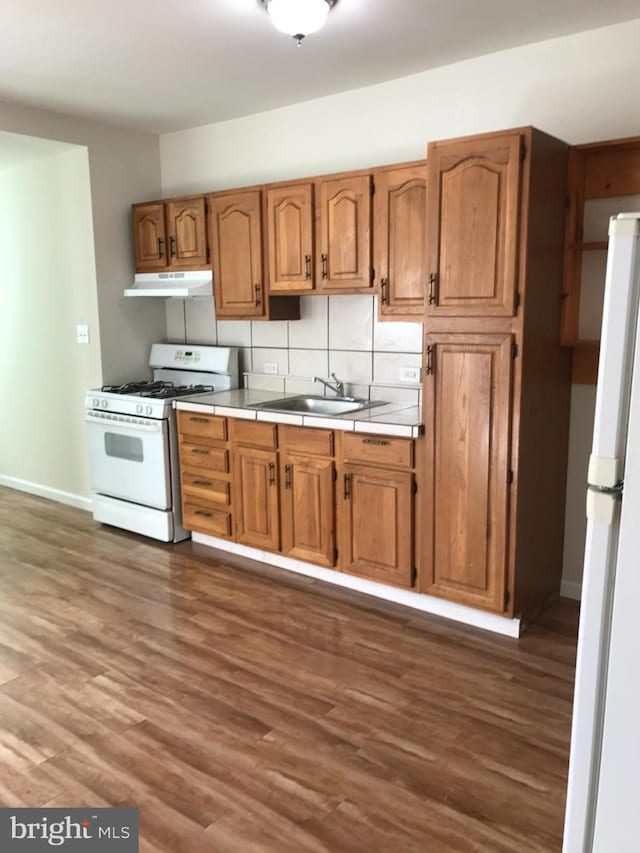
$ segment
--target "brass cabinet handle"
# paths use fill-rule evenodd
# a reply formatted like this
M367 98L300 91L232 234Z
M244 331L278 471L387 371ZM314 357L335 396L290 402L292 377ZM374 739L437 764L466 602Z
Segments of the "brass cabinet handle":
M210 451L208 450L197 448L192 448L191 451L192 454L201 455L209 455Z
M309 280L311 277L311 255L305 255L305 280Z
M165 252L164 251L164 241L162 238L158 238L158 254L160 257L164 256Z
M292 476L292 465L288 464L284 466L285 479L284 484L285 489L290 489L292 485L291 474Z
M380 283L381 291L381 305L388 305L388 296L387 292L388 284L388 278L382 278Z
M350 488L349 490L351 475L349 474L344 474L343 481L343 490L344 488L343 495L345 500L349 499L350 495Z
M209 518L212 517L212 513L208 511L202 510L195 510L195 515L201 516Z
M196 423L209 423L208 418L202 417L190 417L190 421Z
M212 481L208 480L194 480L192 485L200 486L204 486L204 487L212 485Z
M327 255L322 253L321 257L322 271L322 276L323 280L328 278L327 265Z
M362 439L362 443L367 445L386 446L390 444L390 441L382 439Z
M261 303L261 288L259 283L254 284L255 300L255 305L260 307Z
M426 375L432 375L434 371L433 362L434 347L432 345L428 345L426 352Z
M175 257L176 255L176 240L175 238L172 234L170 237L170 253L171 257Z
M429 277L428 292L428 301L430 305L436 304L437 300L437 283L438 277L437 273L431 273Z
M275 464L271 461L268 466L268 484L272 486L275 482Z

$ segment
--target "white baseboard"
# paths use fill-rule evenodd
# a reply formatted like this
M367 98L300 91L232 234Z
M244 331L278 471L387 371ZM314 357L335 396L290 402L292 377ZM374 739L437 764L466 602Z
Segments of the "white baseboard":
M92 500L72 493L24 480L0 474L0 486L4 486L68 505L87 511L91 511L92 507Z
M516 638L520 637L520 620L507 618L431 596L391 586L289 558L279 554L268 552L198 533L192 533L193 542L241 556L364 593L412 608L506 636Z
M579 601L581 599L581 595L582 583L577 581L561 580L560 596Z

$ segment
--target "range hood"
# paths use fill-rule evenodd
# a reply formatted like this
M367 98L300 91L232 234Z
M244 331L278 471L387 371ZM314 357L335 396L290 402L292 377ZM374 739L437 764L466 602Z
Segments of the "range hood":
M212 295L212 273L210 269L201 271L169 272L135 274L134 279L134 284L132 288L125 289L124 295L128 297L146 297L183 298Z

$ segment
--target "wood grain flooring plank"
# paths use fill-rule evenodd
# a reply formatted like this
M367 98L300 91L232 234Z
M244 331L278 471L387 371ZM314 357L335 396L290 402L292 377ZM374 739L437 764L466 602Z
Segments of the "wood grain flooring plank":
M563 600L551 606L519 641L493 635L185 542L171 546L96 524L86 512L0 488L0 805L135 806L141 810L141 853L427 853L481 851L489 853L550 853L560 850L568 760L578 607Z

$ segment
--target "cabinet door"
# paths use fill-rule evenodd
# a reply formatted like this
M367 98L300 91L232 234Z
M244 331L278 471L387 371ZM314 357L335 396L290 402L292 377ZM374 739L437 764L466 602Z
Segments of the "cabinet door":
M521 136L517 133L507 134L490 134L474 138L431 144L428 151L427 250L431 281L426 316L510 316L514 314L518 259L520 194Z
M210 238L213 266L215 306L217 316L238 318L263 316L265 312L261 232L262 224L260 190L210 196L208 200L210 211L209 222Z
M234 466L233 499L237 541L250 546L272 550L278 550L279 544L278 476L275 452L241 448L236 447L234 451Z
M334 505L334 464L332 460L307 458L282 455L281 460L281 503L282 553L291 557L330 567L335 566Z
M166 207L167 228L169 243L169 262L172 267L181 268L201 268L207 265L207 249L205 215L205 197L187 199L167 202Z
M427 373L425 381L425 512L423 537L425 557L423 592L440 595L458 602L500 612L504 610L507 561L508 504L510 455L512 336L487 335L426 335Z
M341 560L341 566L344 571L387 583L405 587L413 586L412 537L413 528L412 493L413 474L406 472L398 472L351 464L343 466L342 479L343 493L340 510L342 517L342 542L340 546L344 551Z
M305 184L288 187L271 188L267 192L268 242L268 250L270 281L270 292L279 292L313 290L314 285L313 230L313 184Z
M371 259L371 175L358 175L318 181L318 201L319 256L317 264L317 278L323 290L358 289L371 289L373 285Z
M380 170L376 177L374 244L376 274L379 285L381 316L413 318L413 314L422 317L424 310L424 297L428 280L426 249L426 209L427 197L426 164L403 167L391 170Z
M142 272L163 269L167 266L167 261L165 221L165 210L163 202L155 204L137 204L132 206L132 222L135 266L136 272Z

